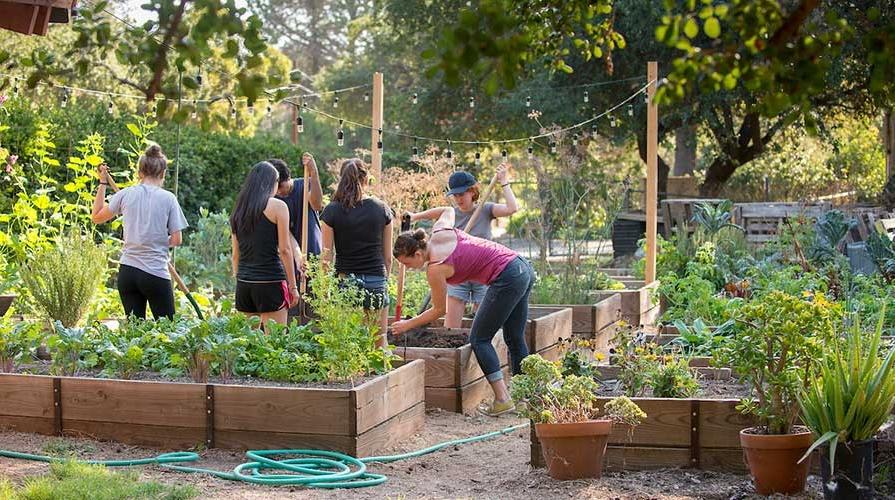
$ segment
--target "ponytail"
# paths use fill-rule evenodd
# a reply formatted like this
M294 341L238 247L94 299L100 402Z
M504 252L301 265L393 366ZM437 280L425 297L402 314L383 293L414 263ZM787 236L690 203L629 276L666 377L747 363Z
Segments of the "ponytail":
M353 158L344 161L341 166L339 182L335 193L333 196L332 201L339 203L346 210L356 207L361 203L364 194L363 190L368 178L367 168L361 160L357 158Z

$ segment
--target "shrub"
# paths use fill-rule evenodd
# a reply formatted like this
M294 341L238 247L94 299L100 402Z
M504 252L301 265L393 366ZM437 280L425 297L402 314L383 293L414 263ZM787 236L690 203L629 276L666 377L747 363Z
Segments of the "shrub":
M198 287L211 288L216 298L235 292L235 281L232 275L231 248L231 237L227 211L213 212L200 208L199 217L184 245L175 254L176 267L186 283L192 290Z
M11 373L15 371L16 366L25 356L30 355L39 342L40 332L38 325L34 323L13 321L10 317L0 317L0 372Z
M55 247L40 250L31 258L21 263L20 272L23 283L28 291L30 298L45 317L50 320L58 320L64 327L74 327L79 323L107 272L108 266L107 255L103 248L77 233L72 232L58 240Z

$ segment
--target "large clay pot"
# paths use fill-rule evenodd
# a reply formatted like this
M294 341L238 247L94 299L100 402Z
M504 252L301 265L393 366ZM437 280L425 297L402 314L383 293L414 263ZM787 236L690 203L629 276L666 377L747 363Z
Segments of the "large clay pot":
M797 427L794 434L776 435L760 434L760 428L746 428L740 432L740 440L745 459L753 479L757 493L761 495L781 494L792 495L804 491L810 463L810 458L799 463L800 458L804 455L813 442L813 435L806 428Z
M553 479L564 480L601 477L604 457L612 424L611 420L591 420L586 422L546 424L536 424L535 428L549 474Z
M7 312L11 306L17 295L0 295L0 317L4 316Z
M836 448L834 470L830 471L829 456L829 448L825 446L820 455L821 461L821 474L823 483L824 499L829 500L844 500L848 499L867 500L875 498L873 479L874 459L873 461L874 439L856 442L839 443Z

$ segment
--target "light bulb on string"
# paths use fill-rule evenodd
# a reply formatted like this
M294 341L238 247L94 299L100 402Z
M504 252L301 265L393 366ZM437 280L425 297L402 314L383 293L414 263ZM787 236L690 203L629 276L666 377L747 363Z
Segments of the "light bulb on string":
M414 92L411 99L412 104L418 104L418 93Z
M266 108L266 112L267 116L270 116L272 112L272 105L270 101L268 101Z
M417 144L417 140L418 139L414 138L414 142L412 148L411 162L412 161L418 161L419 159L419 150Z
M596 122L593 122L591 129L592 137L596 137L598 132L598 126Z
M197 71L195 79L198 87L201 87L202 85L203 78L201 72L202 71Z
M110 99L107 106L107 111L109 115L113 114L114 110L114 104L111 98Z
M550 151L552 154L556 154L557 152L557 144L555 140L551 140L550 145Z
M340 99L338 96L335 96L333 100L333 108L338 108Z
M528 157L529 160L533 159L534 155L534 147L533 149L534 140L530 138L529 144L527 149Z
M247 109L250 115L253 116L254 116L255 112L254 102L248 102L247 105Z
M474 162L476 166L479 166L481 162L481 155L480 151L477 150L474 154Z
M66 109L68 102L69 97L68 93L68 89L64 89L62 94L61 101L61 107Z
M369 92L365 92L364 95L364 101L367 102L369 101L370 97Z
M508 157L508 151L505 149L504 148L501 152L502 161L505 162L507 161Z
M648 105L650 102L649 94L648 91L644 91L644 103Z
M633 117L634 115L634 108L632 104L628 104L627 107L627 112L629 117Z
M472 96L470 96L469 99L469 107L471 108L475 108L475 98Z
M383 142L382 138L383 134L383 130L381 129L382 128L378 129L378 134L377 149L382 150L383 150Z
M236 107L234 103L231 103L230 106L230 115L231 119L235 119L237 115L237 112Z
M572 145L577 147L579 139L579 135L578 133L574 133L572 137Z
M12 90L13 96L18 96L18 84L19 78L15 76L13 86L13 92Z
M451 147L451 142L449 139L447 143L446 158L450 160L451 160L453 156L453 153Z
M304 131L303 121L303 117L299 114L296 119L296 129L298 133L303 133Z
M343 120L339 118L339 129L337 135L337 145L340 146L340 147L344 145L344 133L342 128L343 124Z
M609 117L610 125L613 129L614 128L617 126L617 121L614 115L610 114Z
M583 99L584 104L589 102L589 93L586 89L584 92Z
M531 106L531 96L527 96L525 100L525 104L526 108L530 108Z
M193 108L191 112L191 117L192 119L196 119L198 115L198 100L194 98L193 103Z

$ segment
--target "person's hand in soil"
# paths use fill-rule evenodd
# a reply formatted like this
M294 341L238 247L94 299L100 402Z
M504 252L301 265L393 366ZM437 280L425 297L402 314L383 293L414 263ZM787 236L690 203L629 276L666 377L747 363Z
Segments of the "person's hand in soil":
M409 320L401 320L392 324L391 326L392 334L397 335L403 334L407 332L412 328Z

